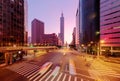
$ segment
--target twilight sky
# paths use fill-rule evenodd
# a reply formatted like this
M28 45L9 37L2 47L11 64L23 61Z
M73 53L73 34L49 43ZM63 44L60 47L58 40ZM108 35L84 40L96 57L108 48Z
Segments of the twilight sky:
M65 42L67 41L69 44L72 40L72 35L73 29L76 25L75 22L76 24L75 19L76 21L75 17L78 4L78 0L28 0L28 26L29 36L31 36L31 21L35 18L36 18L44 22L45 26L45 33L47 34L52 33L56 33L58 36L58 34L60 31L60 17L62 12L63 12L65 21Z

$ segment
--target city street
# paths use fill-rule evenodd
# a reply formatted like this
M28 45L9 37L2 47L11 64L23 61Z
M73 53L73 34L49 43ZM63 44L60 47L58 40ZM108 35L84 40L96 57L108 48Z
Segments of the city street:
M7 67L0 68L0 77L1 81L119 81L120 77L120 65L118 64L111 63L105 62L99 59L92 59L94 58L86 55L84 55L79 53L73 50L73 51L68 49L64 49L62 50L58 50L42 55L38 57L33 56L32 59L27 60L10 65L6 66ZM48 68L46 67L48 67L51 62L51 66Z
M51 0L53 1L47 0L0 0L0 81L120 81L120 0L68 0L70 1L64 0Z

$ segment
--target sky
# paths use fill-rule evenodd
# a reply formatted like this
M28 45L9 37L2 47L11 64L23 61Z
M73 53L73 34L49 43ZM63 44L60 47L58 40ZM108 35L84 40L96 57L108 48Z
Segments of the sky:
M72 39L72 35L73 29L76 25L76 13L78 4L78 0L28 0L28 33L30 37L31 35L31 23L34 18L36 18L44 22L45 26L45 34L56 33L58 36L58 34L60 31L60 20L61 14L63 11L64 16L65 30L64 28L65 32L65 43L67 40L67 43L71 43Z

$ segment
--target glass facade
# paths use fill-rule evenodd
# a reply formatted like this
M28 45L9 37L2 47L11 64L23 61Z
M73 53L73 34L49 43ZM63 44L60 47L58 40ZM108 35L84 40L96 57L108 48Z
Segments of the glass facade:
M104 42L104 43L100 45L103 47L111 47L111 52L115 52L113 51L120 49L120 0L100 0L100 39L105 41Z
M19 45L23 45L24 43L24 0L0 0L0 46L8 46Z
M98 0L79 0L79 2L78 11L79 11L76 17L80 19L77 19L78 24L77 25L77 29L80 29L76 31L79 31L78 36L79 34L79 41L80 45L85 44L83 45L88 45L91 41L95 43L97 43L99 40L99 34L96 34L96 32L99 32L99 25L100 27L99 22L99 5L100 1Z

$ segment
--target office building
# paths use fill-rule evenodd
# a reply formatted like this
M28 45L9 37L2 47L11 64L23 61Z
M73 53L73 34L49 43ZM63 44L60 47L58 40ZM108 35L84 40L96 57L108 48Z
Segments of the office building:
M27 0L24 0L24 28L25 26L24 33L24 40L25 46L28 42L28 4Z
M72 39L72 45L75 46L76 46L76 27L73 28Z
M99 32L99 0L79 0L79 3L76 14L76 33L77 31L76 36L77 34L76 39L77 39L76 44L78 44L78 46L79 46L83 45L87 47L90 42L94 42L96 44L99 40L99 33L98 35L95 33Z
M32 38L32 44L40 44L42 41L44 34L44 22L41 21L37 19L34 19L32 22L32 31L31 29L32 35L31 34Z
M43 45L52 46L57 46L58 44L58 38L56 34L54 33L50 34L44 34L42 43Z
M81 23L80 19L80 7L81 9L80 5L80 1L79 3L76 14L76 37L75 44L77 49L79 49L80 45L80 36L81 38L80 34L81 36L80 32L81 28L80 30L81 26L81 25L80 21Z
M100 0L100 40L105 42L101 42L100 47L101 45L101 51L104 52L105 50L109 50L111 53L112 54L118 54L120 57L120 50L119 52L120 48L120 0Z
M58 45L61 46L62 46L62 42L60 36L61 38L60 33L58 33Z
M24 45L24 0L0 0L0 46L11 46L15 45L17 46Z

